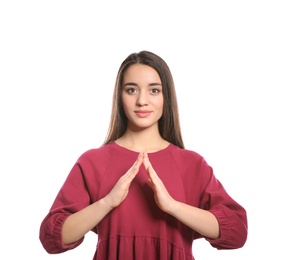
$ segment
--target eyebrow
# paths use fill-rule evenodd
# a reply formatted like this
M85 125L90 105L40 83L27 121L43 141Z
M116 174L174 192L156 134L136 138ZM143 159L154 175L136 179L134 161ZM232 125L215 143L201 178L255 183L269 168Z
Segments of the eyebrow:
M138 86L138 84L133 82L128 82L124 84L123 87L128 86ZM148 84L148 86L162 86L162 84L157 82L152 83Z

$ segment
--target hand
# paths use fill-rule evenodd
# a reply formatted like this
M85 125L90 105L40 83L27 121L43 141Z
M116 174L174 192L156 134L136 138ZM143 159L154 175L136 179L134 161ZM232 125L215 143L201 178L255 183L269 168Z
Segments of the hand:
M119 206L126 197L128 193L130 185L137 174L141 165L143 161L143 154L141 153L140 152L137 159L129 170L123 175L122 175L118 181L107 196L104 199L107 204L112 208Z
M154 197L157 204L159 208L165 212L170 213L176 202L171 196L167 190L165 186L153 168L151 163L149 160L147 153L143 153L143 163L149 177L148 182L149 185L152 189L154 193Z

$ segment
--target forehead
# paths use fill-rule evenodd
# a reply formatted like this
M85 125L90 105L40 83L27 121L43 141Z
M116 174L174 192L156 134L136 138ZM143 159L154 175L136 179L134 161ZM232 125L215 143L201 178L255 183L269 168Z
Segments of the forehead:
M159 75L155 69L147 65L141 64L134 64L132 65L126 69L125 73L124 71L123 80L124 82L129 81L136 81L141 80L159 82L157 83L161 82Z

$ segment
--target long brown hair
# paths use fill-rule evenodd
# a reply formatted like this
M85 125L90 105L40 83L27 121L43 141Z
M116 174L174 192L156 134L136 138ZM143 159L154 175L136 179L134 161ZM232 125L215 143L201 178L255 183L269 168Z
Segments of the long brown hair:
M122 102L122 86L123 76L127 68L135 64L141 64L149 66L156 70L161 80L164 100L163 110L163 114L158 123L160 135L167 141L181 148L184 148L184 144L182 138L179 117L177 100L173 78L169 67L163 59L154 53L147 51L142 51L140 52L130 54L122 63L118 71L115 84L113 96L113 104L108 132L104 144L107 144L117 139L123 135L127 128L127 118L124 112Z

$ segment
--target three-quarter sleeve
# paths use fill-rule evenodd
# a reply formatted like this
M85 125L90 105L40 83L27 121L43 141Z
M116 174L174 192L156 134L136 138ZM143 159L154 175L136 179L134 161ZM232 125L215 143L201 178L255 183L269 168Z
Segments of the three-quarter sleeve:
M56 197L52 206L49 212L42 222L40 228L40 240L43 246L48 253L53 254L60 253L74 248L81 244L84 238L82 238L74 243L66 245L62 241L62 228L63 224L67 217L76 212L82 209L90 204L90 197L88 192L86 188L84 177L80 164L76 163L71 170L68 176Z
M229 195L223 186L220 182L215 176L211 167L203 160L201 169L202 179L202 194L200 203L200 207L210 211L217 219L219 223L220 231L220 235L218 239L211 239L205 238L212 246L218 249L234 249L241 248L245 244L247 237L248 230L246 210L236 201Z

